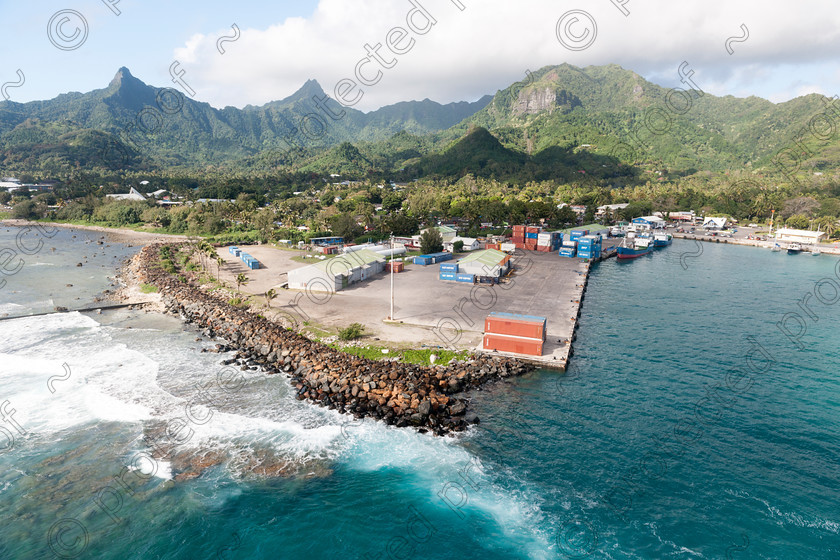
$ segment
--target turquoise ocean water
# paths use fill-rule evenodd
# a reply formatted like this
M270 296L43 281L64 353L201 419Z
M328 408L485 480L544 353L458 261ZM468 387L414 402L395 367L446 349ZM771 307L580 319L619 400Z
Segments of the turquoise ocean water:
M195 558L534 559L591 558L840 558L840 328L840 282L833 257L790 256L752 248L707 244L698 258L693 242L681 242L632 263L604 262L593 268L570 370L565 374L543 370L471 395L481 426L458 438L436 438L353 418L294 400L287 379L223 367L224 355L200 352L215 345L173 318L136 311L116 311L94 316L72 313L0 322L0 405L3 401L0 438L0 558L191 559ZM52 237L0 290L3 313L13 313L90 300L109 285L116 261L137 249L113 245L90 254L98 235L64 232ZM14 247L14 232L0 230L0 247ZM97 265L74 266L85 255Z

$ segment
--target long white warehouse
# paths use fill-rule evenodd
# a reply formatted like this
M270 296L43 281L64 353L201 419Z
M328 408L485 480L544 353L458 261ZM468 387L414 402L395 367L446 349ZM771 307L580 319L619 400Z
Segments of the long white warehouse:
M385 267L385 257L367 249L363 249L318 262L318 263L289 271L288 275L289 289L297 289L333 293L345 288L352 284L368 279L382 272Z

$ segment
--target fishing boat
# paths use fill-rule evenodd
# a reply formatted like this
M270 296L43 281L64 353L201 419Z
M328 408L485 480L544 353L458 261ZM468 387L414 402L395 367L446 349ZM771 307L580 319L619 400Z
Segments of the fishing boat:
M658 248L665 247L671 244L674 237L669 233L661 232L663 233L655 233L653 236L653 247Z
M617 259L634 259L650 253L652 252L651 240L646 237L639 237L631 240L625 238L621 245L617 249Z
M790 254L799 254L802 250L802 246L798 243L793 243L789 244L787 248L787 253Z

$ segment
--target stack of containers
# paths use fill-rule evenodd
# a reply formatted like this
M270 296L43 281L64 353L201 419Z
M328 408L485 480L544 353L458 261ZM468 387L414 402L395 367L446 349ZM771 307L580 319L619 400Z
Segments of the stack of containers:
M525 235L526 233L524 225L514 225L512 228L513 234L511 238L511 243L513 243L517 249L525 249Z
M594 259L600 258L601 254L601 238L597 235L588 235L580 238L578 241L578 253L577 255L579 258Z
M541 317L495 312L489 315L485 321L485 332L482 347L486 350L492 350L537 356L541 356L546 335L546 319Z
M240 252L240 259L251 269L259 269L260 265L259 261L250 255L244 252Z
M525 249L534 251L537 250L538 240L541 228L536 226L527 226L525 236Z
M561 257L566 257L571 258L575 257L576 253L576 249L575 242L568 242L564 241L558 252ZM572 243L572 246L567 246L566 243Z
M544 252L549 252L556 251L559 249L562 242L562 234L559 232L542 232L538 234L537 251Z
M452 259L452 253L444 252L439 253L435 253L426 255L421 255L414 258L413 262L420 265L425 266L442 262L447 261Z
M582 237L586 236L589 234L589 230L583 229L579 230L573 230L570 232L570 236L569 236L571 240L576 241Z

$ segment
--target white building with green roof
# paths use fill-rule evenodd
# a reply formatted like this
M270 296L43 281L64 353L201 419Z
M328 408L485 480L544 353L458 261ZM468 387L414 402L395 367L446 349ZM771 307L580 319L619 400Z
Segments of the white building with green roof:
M488 249L474 252L458 261L458 273L473 274L477 276L487 276L500 277L506 274L509 270L511 266L510 255L501 251L493 249Z
M382 272L385 267L385 257L368 249L364 249L321 261L317 263L289 271L288 276L289 289L295 289L333 293L341 290L352 284L366 280Z

